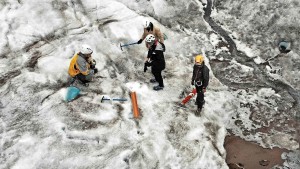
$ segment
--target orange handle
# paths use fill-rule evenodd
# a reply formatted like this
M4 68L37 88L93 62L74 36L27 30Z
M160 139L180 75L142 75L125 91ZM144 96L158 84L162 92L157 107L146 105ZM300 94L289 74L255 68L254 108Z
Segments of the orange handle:
M139 118L139 112L137 102L136 92L131 92L131 99L133 108L133 112L134 118Z

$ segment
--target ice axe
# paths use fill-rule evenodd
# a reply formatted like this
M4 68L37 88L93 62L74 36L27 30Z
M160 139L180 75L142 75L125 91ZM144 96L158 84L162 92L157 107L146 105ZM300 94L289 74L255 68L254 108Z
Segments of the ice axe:
M127 101L127 99L125 98L111 98L113 99L109 98L105 98L105 96L103 96L101 100L101 103L106 100L117 101Z
M137 44L137 42L133 42L135 43L131 43L122 45L121 44L120 42L120 47L123 52L122 46L123 47L124 47Z

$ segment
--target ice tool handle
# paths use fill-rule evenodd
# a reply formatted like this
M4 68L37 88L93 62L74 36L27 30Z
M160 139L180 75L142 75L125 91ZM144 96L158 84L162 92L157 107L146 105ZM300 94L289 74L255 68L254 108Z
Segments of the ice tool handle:
M123 52L122 46L123 47L124 47L137 44L137 42L133 42L135 43L131 43L122 45L120 43L120 47Z
M106 100L117 101L127 101L127 99L125 98L111 98L113 99L109 98L105 98L104 95L101 100L101 102L102 102Z

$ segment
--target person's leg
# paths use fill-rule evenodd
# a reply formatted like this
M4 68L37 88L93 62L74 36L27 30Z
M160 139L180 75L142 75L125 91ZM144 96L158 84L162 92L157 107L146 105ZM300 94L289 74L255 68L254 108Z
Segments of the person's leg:
M201 92L197 93L197 103L198 109L202 109L204 102L204 94L201 90Z
M161 70L157 70L153 69L153 66L152 68L152 74L154 75L155 79L159 84L158 86L154 86L153 89L156 90L162 90L164 87L163 81L161 73L162 71Z
M85 76L85 78L87 82L91 82L93 80L94 74L92 71L90 74L89 72L89 74Z
M161 73L163 71L159 70L155 70L157 71L152 71L153 75L154 75L155 79L159 84L160 87L164 87L163 79Z
M196 100L197 106L197 111L195 113L196 116L200 116L200 111L201 113L204 102L204 94L202 90L202 86L196 86L197 94Z
M86 83L91 82L86 78L88 77L82 74L80 72L77 76L76 74L76 79L78 79L80 81L85 84Z
M202 87L200 86L195 86L197 91L196 103L198 107L199 108L197 109L202 108L203 101L204 99L204 95L202 91Z

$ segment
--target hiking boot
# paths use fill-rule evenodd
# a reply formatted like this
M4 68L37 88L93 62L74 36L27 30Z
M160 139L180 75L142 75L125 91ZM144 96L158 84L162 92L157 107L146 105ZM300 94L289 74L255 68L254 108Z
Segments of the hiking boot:
M153 89L154 90L158 91L159 90L163 90L164 87L158 86L154 86Z
M155 83L158 82L154 79L150 79L150 83Z
M202 108L198 108L195 113L196 116L200 116L200 114L202 110Z

